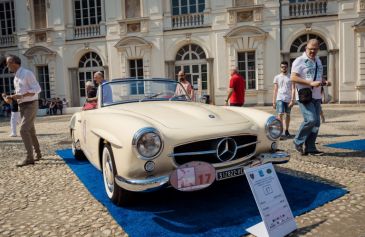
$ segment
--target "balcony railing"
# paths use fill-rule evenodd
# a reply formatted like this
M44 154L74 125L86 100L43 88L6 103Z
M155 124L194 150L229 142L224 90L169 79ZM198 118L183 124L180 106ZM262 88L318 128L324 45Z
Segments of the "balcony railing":
M172 29L176 29L191 28L203 26L205 25L205 22L204 13L195 13L191 14L179 15L173 16L171 17L172 23Z
M14 35L3 35L5 36L0 36L0 47L9 47L16 46L16 36Z
M290 17L306 17L324 15L327 13L328 1L329 0L319 0L315 1L295 3L290 3L289 6L289 13Z
M102 36L100 24L95 24L95 25L77 26L74 27L74 39L80 39L94 37Z

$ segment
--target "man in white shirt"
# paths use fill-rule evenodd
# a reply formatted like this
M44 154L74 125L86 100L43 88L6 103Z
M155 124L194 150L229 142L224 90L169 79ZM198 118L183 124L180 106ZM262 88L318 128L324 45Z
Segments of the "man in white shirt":
M109 104L113 102L112 95L112 90L111 86L107 84L105 85L103 85L107 82L104 78L104 74L100 71L98 71L94 73L93 77L95 82L98 86L98 90L97 95L96 97L87 98L86 101L89 102L97 101L98 99L98 95L100 94L99 89L100 88L102 88L102 102L101 100L102 105L107 104Z
M316 149L315 144L320 125L320 121L321 101L322 97L321 92L321 85L325 85L330 86L331 83L324 81L322 77L323 73L323 67L320 59L316 56L319 49L319 44L317 39L310 39L307 43L306 50L303 55L295 59L292 66L291 75L291 80L296 86L296 90L293 90L292 95L296 94L297 101L304 120L301 125L293 141L296 151L303 155L321 155L324 153ZM308 103L300 102L298 98L298 93L295 92L308 87L312 92L312 98Z
M281 73L275 76L273 81L274 85L273 98L273 107L276 111L280 120L283 124L285 126L285 130L282 137L290 138L289 128L290 120L290 115L291 109L294 104L294 100L292 98L292 84L290 79L288 75L288 61L282 61L280 67ZM283 118L285 113L285 119Z
M21 67L21 60L18 56L12 55L6 56L6 62L7 66L11 72L15 73L14 81L15 93L14 95L9 95L8 98L13 100L16 99L19 105L21 119L20 132L25 148L27 152L27 156L24 160L17 163L16 166L19 167L29 165L33 165L35 161L41 159L41 153L38 140L36 136L36 132L34 124L35 119L38 109L38 95L41 90L40 86L34 75L31 71ZM36 158L34 160L33 153L33 147L36 154Z

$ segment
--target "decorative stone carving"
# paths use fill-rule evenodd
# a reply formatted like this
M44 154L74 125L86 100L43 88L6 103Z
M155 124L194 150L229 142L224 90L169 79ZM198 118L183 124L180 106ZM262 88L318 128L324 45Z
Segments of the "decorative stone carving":
M242 12L237 12L237 22L248 22L253 20L253 12L251 11L244 11Z
M262 9L255 9L253 15L254 13L254 21L258 22L256 21L262 21Z
M229 24L234 24L236 21L236 12L234 11L229 11Z
M127 24L125 23L120 23L120 34L122 35L127 33Z
M365 9L365 0L359 0L359 9L360 11L364 11Z
M141 32L141 27L140 23L131 23L127 24L127 31L128 33L135 32Z
M146 20L142 20L140 23L141 32L147 32L148 30L148 25L147 27L148 21Z

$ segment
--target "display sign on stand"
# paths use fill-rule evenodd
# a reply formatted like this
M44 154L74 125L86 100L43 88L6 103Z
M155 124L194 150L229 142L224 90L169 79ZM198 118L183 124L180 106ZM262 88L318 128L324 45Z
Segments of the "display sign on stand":
M297 226L293 215L276 173L274 167L270 162L266 164L245 169L245 173L263 221L247 229L248 232L258 237L282 237L297 229Z

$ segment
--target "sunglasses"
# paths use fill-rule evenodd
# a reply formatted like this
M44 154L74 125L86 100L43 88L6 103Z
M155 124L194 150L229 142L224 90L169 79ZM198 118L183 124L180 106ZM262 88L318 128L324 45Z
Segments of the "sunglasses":
M320 49L318 48L306 48L307 50L312 51L318 51Z

